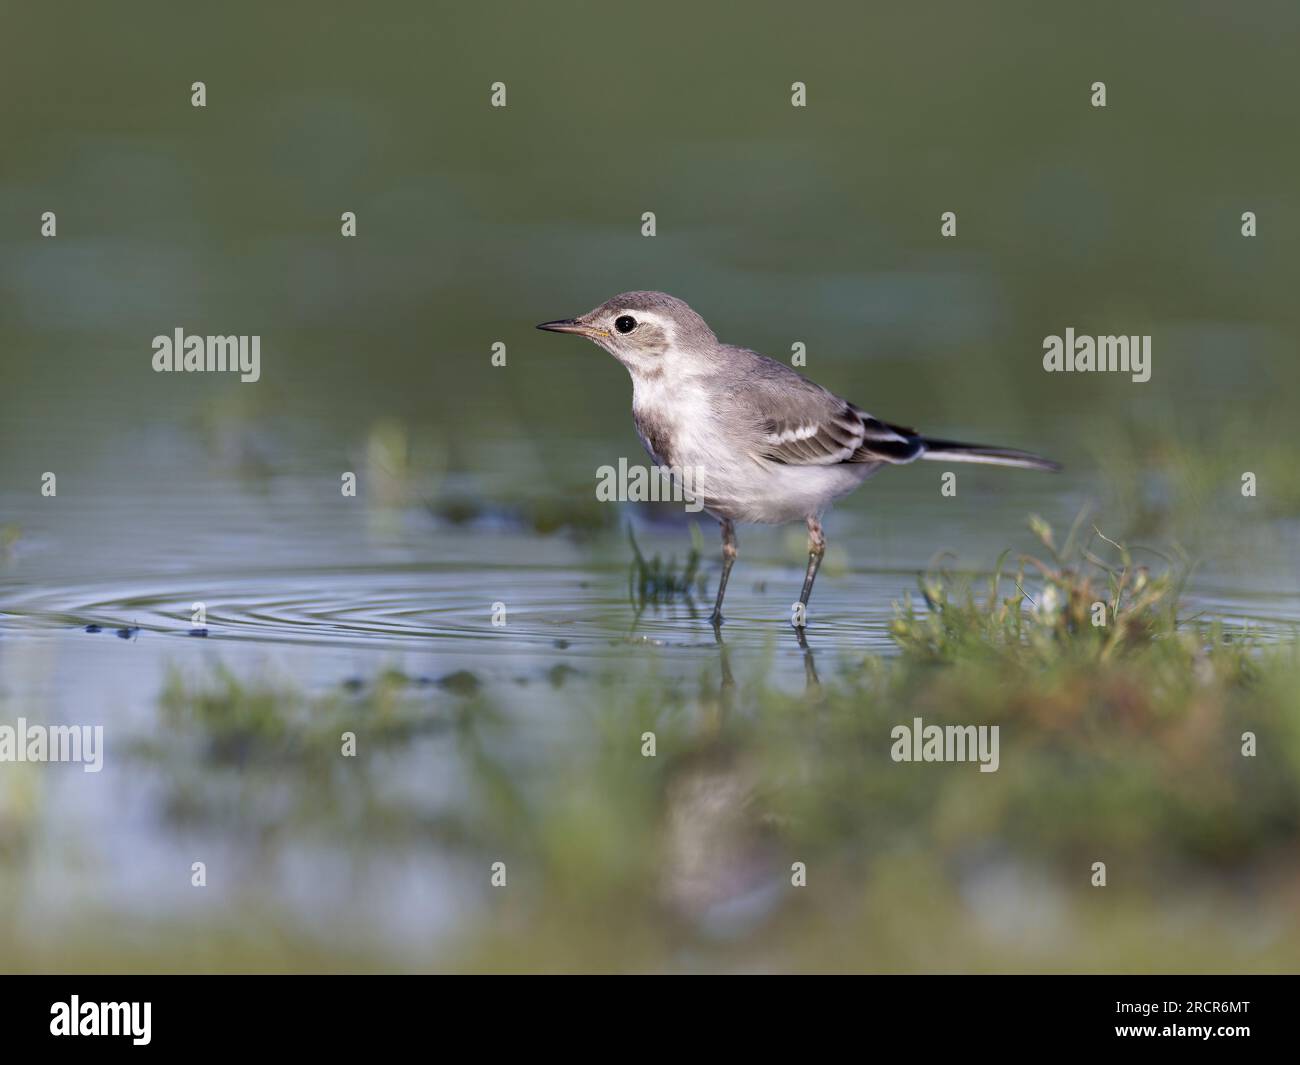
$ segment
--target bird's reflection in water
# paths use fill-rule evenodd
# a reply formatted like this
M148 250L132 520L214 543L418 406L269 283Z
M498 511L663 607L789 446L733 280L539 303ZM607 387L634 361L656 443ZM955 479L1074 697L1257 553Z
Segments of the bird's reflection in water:
M771 783L765 781L764 765L744 743L744 722L731 721L740 728L724 728L724 720L733 713L740 698L728 646L719 625L712 626L719 657L720 679L716 708L702 715L694 746L674 764L665 793L661 820L662 862L661 895L669 906L707 935L728 937L742 933L768 917L786 895L788 873L782 847L764 800ZM795 629L795 640L803 655L806 693L821 692L812 649L804 632Z
M814 654L806 638L805 630L801 628L795 628L798 644L803 653L805 673L805 690L809 693L820 691L820 681L816 670Z
M712 935L737 934L768 916L781 898L786 885L781 844L765 811L765 791L761 764L736 742L716 737L685 754L673 766L666 786L660 817L659 894L665 904L699 931Z
M722 629L720 624L715 621L712 626L715 641L719 649L720 673L721 671L720 693L724 700L728 700L735 687L735 680L731 669L729 648L722 637Z
M814 653L806 637L805 629L795 628L793 631L798 645L802 652L805 675L805 693L813 694L820 691L820 681L816 668ZM715 622L712 626L715 641L719 649L720 670L721 676L720 693L726 699L735 689L735 680L731 666L729 649L722 635L722 626Z

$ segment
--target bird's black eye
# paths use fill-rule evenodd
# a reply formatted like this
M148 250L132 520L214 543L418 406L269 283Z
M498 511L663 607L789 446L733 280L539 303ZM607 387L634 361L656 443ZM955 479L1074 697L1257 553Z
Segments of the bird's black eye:
M622 315L616 319L614 324L617 331L622 334L630 333L636 327L637 323L635 319L628 315Z

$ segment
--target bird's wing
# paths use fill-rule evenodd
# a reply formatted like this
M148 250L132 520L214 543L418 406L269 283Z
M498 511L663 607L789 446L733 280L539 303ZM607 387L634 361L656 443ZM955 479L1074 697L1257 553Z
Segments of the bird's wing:
M841 463L907 463L920 456L924 448L916 435L880 421L846 403L816 420L803 417L766 419L764 423L763 452L769 460L792 465L831 465Z
M791 465L833 465L841 463L906 463L918 458L924 450L923 440L912 430L886 424L783 365L760 356L762 363L753 363L742 385L732 390L736 413L746 413L755 425L757 450L765 460Z
M760 423L759 449L763 457L771 461L792 465L830 465L851 461L864 441L864 425L847 403L837 408L803 410L790 409L769 413Z

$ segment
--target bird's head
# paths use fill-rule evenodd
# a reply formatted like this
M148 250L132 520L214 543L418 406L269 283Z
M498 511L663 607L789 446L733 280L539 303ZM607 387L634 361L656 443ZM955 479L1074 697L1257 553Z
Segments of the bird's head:
M620 294L583 315L539 324L537 328L550 331L572 333L587 337L625 365L634 377L650 378L687 372L696 364L708 359L717 345L717 339L705 321L683 301L661 292L641 291Z

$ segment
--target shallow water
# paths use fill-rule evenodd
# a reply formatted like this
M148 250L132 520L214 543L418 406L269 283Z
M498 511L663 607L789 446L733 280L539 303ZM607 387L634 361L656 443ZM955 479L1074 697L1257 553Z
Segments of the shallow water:
M474 529L443 523L423 508L375 512L360 502L302 504L262 527L253 512L276 509L264 496L232 495L168 508L165 537L149 524L121 533L134 548L128 553L85 532L130 518L95 512L92 505L0 500L26 530L2 572L0 628L9 639L74 639L95 625L106 635L129 635L148 659L164 655L174 639L203 637L232 655L289 642L329 652L417 653L434 661L478 654L601 657L635 644L687 649L714 645L713 627L707 623L717 571L716 524L700 519L705 586L688 600L637 608L629 592L630 551L616 530L593 541L539 535L490 518ZM959 526L961 553L953 549L955 528L925 521L942 510L927 499L898 500L889 499L897 514L877 519L843 508L828 523L831 547L812 599L808 636L830 650L891 652L888 624L902 596L916 593L918 576L933 564L982 578L1003 543L1033 548L1011 504ZM723 638L737 648L760 649L788 642L789 605L802 579L801 528L741 528L741 554L728 595ZM1195 576L1185 600L1188 617L1207 613L1267 638L1281 635L1300 620L1300 595L1285 577L1265 572L1225 574L1211 564ZM618 524L639 526L643 552L683 560L691 547L689 524L645 526L635 505L623 505ZM887 567L856 562L882 553L876 533L880 525L893 525L885 550L895 558ZM215 512L244 514L244 523L223 529L208 521ZM1032 503L1068 506L1069 492L1036 493ZM144 517L150 501L108 504ZM203 604L205 621L195 622L195 605ZM504 604L503 615L492 621L495 603Z
M790 631L787 610L801 579L801 530L743 530L721 638L706 621L710 599L635 610L627 592L630 550L617 527L594 538L536 534L501 516L485 515L468 526L448 524L422 505L377 508L359 500L310 499L281 485L169 494L164 524L152 495L43 500L8 496L1 501L23 530L0 576L0 697L7 718L105 725L107 752L102 776L69 771L43 778L42 821L74 826L91 874L68 880L63 847L51 842L28 862L24 905L35 923L69 905L156 918L193 911L193 893L174 867L178 844L225 871L205 896L205 905L292 909L299 926L329 926L344 905L363 931L359 943L413 963L483 905L476 869L451 850L380 846L361 861L353 843L340 848L315 838L312 822L278 839L271 860L245 818L188 825L159 814L218 771L200 762L140 760L136 747L168 734L157 707L169 674L202 686L218 664L253 683L268 681L308 693L363 697L386 675L400 677L404 696L428 708L435 731L390 753L384 774L365 786L426 811L423 816L473 816L472 764L436 723L468 695L483 695L504 712L510 728L497 741L520 764L549 774L579 755L591 696L700 683L719 689L761 678L796 692L869 653L892 654L889 626L895 602L916 589L918 574L960 535L959 561L977 574L1006 542L1031 546L1016 516L1030 504L1064 513L1077 504L1078 484L1064 480L1047 499L1038 485L1017 485L992 509L969 507L959 524L938 522L948 501L934 501L928 482L882 489L888 517L871 513L872 484L828 521L832 547L816 588L806 642ZM1186 613L1207 612L1268 639L1288 635L1300 619L1300 594L1264 573L1230 583L1210 569L1188 591ZM642 552L683 557L692 542L686 522L647 524L631 505L619 517L638 524ZM243 802L274 811L285 800L251 778ZM748 887L710 918L725 930ZM709 585L717 573L712 526L704 526ZM314 786L301 782L297 801L310 802ZM496 603L505 604L504 625L492 624ZM191 614L197 602L207 611L200 629ZM884 553L889 566L861 564ZM563 750L548 762L536 751Z
M10 495L0 501L23 531L0 575L0 698L7 718L105 725L107 750L103 777L70 770L45 778L42 820L93 840L90 875L68 882L62 850L51 844L24 875L33 918L68 905L152 915L185 913L195 905L186 881L167 868L179 843L224 869L257 868L257 906L294 908L298 920L330 922L345 898L367 929L368 942L400 952L448 932L482 901L471 886L477 873L435 849L380 851L350 872L348 853L296 833L282 840L271 867L234 823L188 828L158 818L181 778L212 771L139 762L135 746L159 735L158 701L170 670L201 684L217 663L250 680L267 678L310 693L366 693L384 672L403 676L408 694L440 715L464 696L466 683L503 709L512 725L505 743L512 751L573 741L598 677L632 691L645 684L743 684L759 676L794 691L867 653L892 654L889 626L894 602L916 589L917 575L958 534L925 484L883 490L891 518L871 513L872 484L828 522L832 547L816 589L806 645L789 630L787 609L801 578L800 530L744 530L720 644L707 620L709 600L635 610L627 593L630 550L617 527L592 539L539 535L493 515L468 526L442 522L425 506L375 508L362 500L304 499L301 490L224 482L219 491L169 492L162 523L157 497L145 493L48 500ZM384 787L432 809L465 807L464 757L436 733L393 752ZM1294 588L1233 586L1206 577L1188 595L1188 612L1208 611L1267 636L1283 635L1300 619L1300 597ZM1017 520L1029 498L1064 511L1074 505L1074 488L1066 481L1052 500L1022 484L994 510L970 508L960 524L961 561L977 571L1007 541L1030 545ZM642 551L683 557L690 547L689 526L638 523ZM240 875L216 880L207 901L235 906L249 891ZM704 526L709 586L716 576L712 526ZM203 602L207 625L197 630L191 612ZM504 625L493 625L494 603L505 603ZM624 507L620 521L638 521L638 507ZM890 566L861 564L888 552Z

